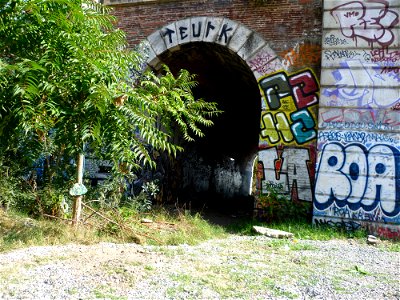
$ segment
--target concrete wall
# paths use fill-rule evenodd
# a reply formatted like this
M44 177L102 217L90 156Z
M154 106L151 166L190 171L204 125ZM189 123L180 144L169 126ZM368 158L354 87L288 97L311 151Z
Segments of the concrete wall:
M315 192L314 213L314 222L318 224L329 224L340 227L351 228L367 227L376 234L392 238L400 238L400 110L400 27L399 23L400 1L396 0L384 1L345 1L332 0L324 2L322 50L321 94L319 111L318 136L318 156Z

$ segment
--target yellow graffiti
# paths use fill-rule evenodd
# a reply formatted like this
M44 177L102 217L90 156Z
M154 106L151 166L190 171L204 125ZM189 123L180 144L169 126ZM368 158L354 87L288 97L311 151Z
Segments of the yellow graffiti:
M319 99L319 84L313 72L309 68L289 75L284 71L280 71L261 78L259 81L259 86L263 95L264 104L261 119L260 146L267 146L279 144L292 145L303 145L316 139L316 112Z

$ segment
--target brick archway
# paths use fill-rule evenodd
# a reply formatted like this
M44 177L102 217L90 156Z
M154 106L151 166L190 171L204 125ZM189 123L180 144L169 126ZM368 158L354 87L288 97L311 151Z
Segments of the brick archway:
M209 65L214 65L204 58L210 58L215 56L222 57L222 63L217 57L213 62L221 68L228 68L224 74L236 73L231 78L235 77L233 87L239 89L232 94L226 94L229 101L222 100L225 104L234 107L226 110L227 115L241 116L236 123L253 123L247 126L237 125L231 125L237 133L239 137L232 135L223 142L220 137L215 137L211 132L206 146L200 142L192 157L186 156L182 167L184 175L182 181L183 191L187 186L200 194L206 193L210 197L210 191L223 197L217 196L218 200L222 198L228 198L230 207L233 199L250 196L252 192L252 184L254 160L258 153L261 107L261 94L257 83L258 79L268 74L282 69L281 61L262 37L254 31L239 23L226 18L214 17L194 17L174 22L164 26L151 34L140 46L147 65L158 71L163 63L175 65L184 68L176 57L201 56L197 64L203 64L207 61ZM210 150L210 147L218 150L218 158L214 155L201 155ZM232 117L226 117L226 124L232 124ZM221 134L221 127L216 124L214 128ZM241 89L248 91L248 95L241 93ZM198 160L205 161L199 167ZM235 148L234 152L226 150L229 148ZM241 85L243 81L252 82ZM248 139L247 135L253 136ZM208 150L202 152L204 148Z

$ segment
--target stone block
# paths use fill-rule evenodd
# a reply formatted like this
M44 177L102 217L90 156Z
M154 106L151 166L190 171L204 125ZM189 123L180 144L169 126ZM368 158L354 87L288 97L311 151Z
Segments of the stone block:
M219 31L220 31L221 25L223 21L223 18L209 17L206 22L205 29L205 31L203 41L208 42L214 42L217 40Z
M236 30L229 43L228 46L232 51L236 52L240 51L239 50L244 44L245 43L252 32L250 29L245 26L241 25L239 25Z
M294 236L292 233L279 230L273 229L268 228L259 226L253 226L253 230L258 233L272 238L293 238Z
M147 39L150 44L156 55L160 55L162 53L167 49L163 39L160 33L162 33L159 31L157 31L155 32L149 36L148 37Z
M266 44L265 40L258 34L254 32L252 32L249 36L246 41L237 53L244 60L246 60L253 55Z

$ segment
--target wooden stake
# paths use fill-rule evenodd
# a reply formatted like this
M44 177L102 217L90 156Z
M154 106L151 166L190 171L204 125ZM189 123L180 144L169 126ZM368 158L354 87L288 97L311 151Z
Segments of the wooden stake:
M79 224L81 212L82 210L82 195L78 195L80 196L75 196L73 205L72 218L72 224L73 226L77 226ZM83 172L84 154L80 153L79 155L78 153L77 168L77 183L79 184L83 184Z

